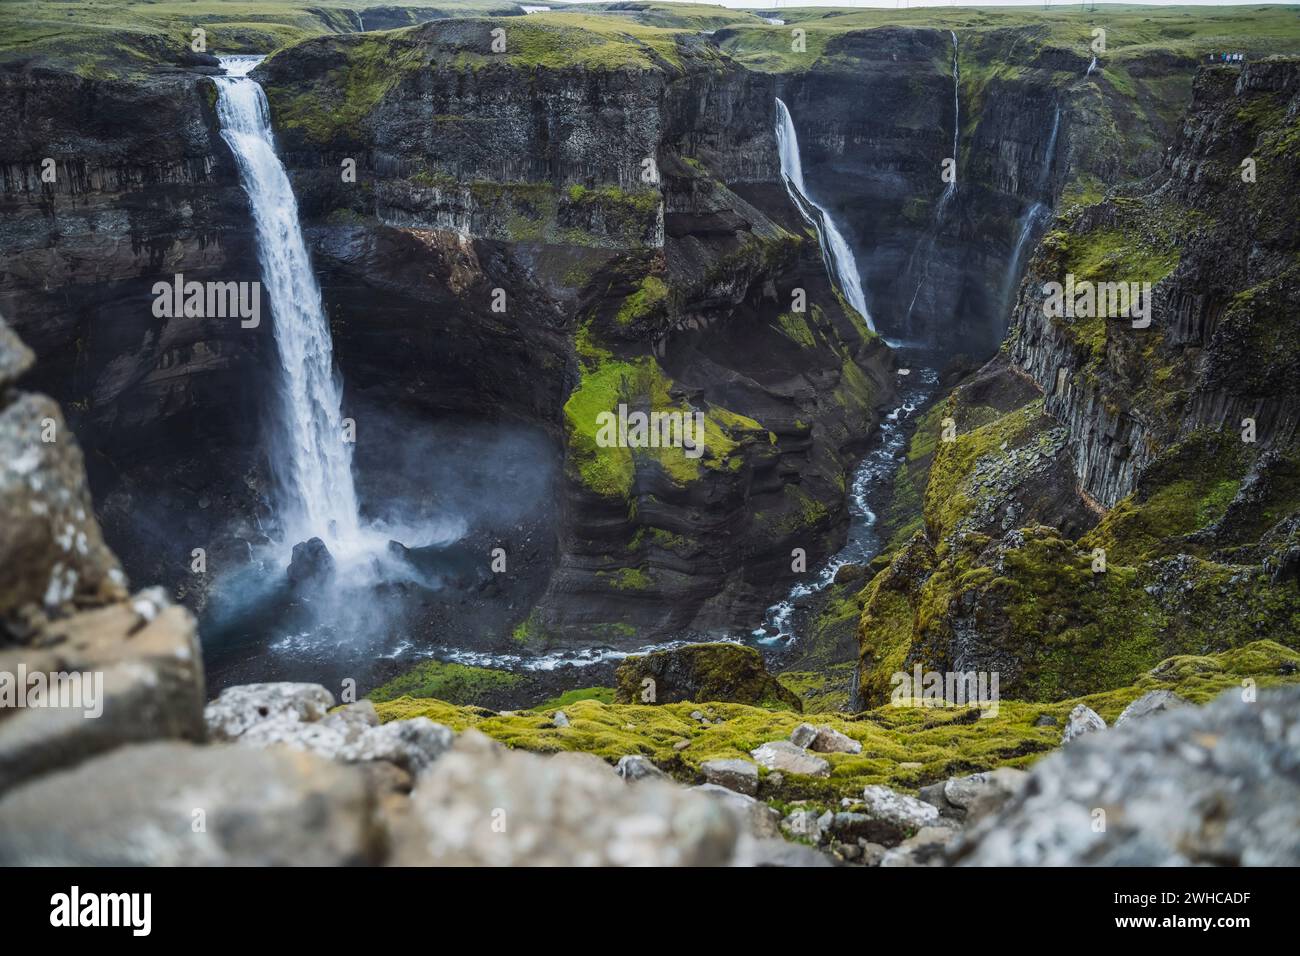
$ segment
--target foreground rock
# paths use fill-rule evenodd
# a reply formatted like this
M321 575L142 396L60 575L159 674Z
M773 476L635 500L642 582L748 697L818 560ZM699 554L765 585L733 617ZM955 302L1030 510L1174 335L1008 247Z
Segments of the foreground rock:
M0 793L42 772L65 768L124 744L166 739L202 740L204 736L202 666L194 619L186 609L171 604L158 589L139 593L131 600L48 622L42 628L39 648L0 650L0 673L16 676L23 667L28 675L41 674L52 680L59 675L82 686L81 698L71 706L31 708L0 707Z
M124 748L65 772L47 775L0 798L0 865L130 866L297 865L328 866L379 862L383 850L382 833L374 817L374 800L362 770L299 752L218 745L203 747L177 743L157 743Z
M1300 749L1300 686L1264 691L1256 703L1244 703L1238 690L1229 691L1205 708L1181 708L1148 720L1128 724L1121 733L1090 734L1035 765L1027 786L997 814L968 831L954 855L964 865L1137 865L1300 865L1300 776L1296 776Z
M802 710L800 699L781 684L765 668L761 654L756 649L730 644L699 644L630 657L617 669L616 703L666 703L715 701Z
M424 771L452 744L452 730L423 717L380 724L371 701L365 700L328 712L335 702L332 694L320 685L283 682L230 687L204 709L211 738L256 747L281 745L349 763L388 761L415 775Z
M507 750L476 731L466 731L417 786L411 798L411 814L395 830L393 862L402 865L580 865L724 865L731 861L741 829L736 817L720 801L650 778L629 786L608 770L573 761L558 761L523 752Z

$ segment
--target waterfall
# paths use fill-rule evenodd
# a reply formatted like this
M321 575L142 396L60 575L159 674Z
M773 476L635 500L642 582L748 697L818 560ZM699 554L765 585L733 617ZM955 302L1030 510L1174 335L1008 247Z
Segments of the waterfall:
M1097 57L1094 55L1088 68L1086 72L1085 76L1090 76L1095 70L1097 66Z
M351 470L351 447L344 440L340 382L334 370L331 335L298 220L298 210L286 171L275 153L266 94L248 74L263 58L241 56L219 58L227 75L216 77L221 135L233 153L252 210L263 283L269 297L279 361L277 432L270 457L280 496L278 504L286 540L291 543L318 535L335 553L351 551L360 540L359 508Z
M1037 182L1037 188L1041 192L1047 185L1053 163L1058 135L1061 111L1059 103L1055 106L1053 124L1045 151L1044 158Z
M959 84L960 80L958 57L958 41L954 31L950 31L953 47L952 75L953 79L954 111L954 118L952 151L951 155L955 165L958 160L960 122ZM941 221L945 208L957 189L957 181L954 167L954 176L951 182L947 183L940 200L937 216Z
M875 326L867 308L856 261L847 243L828 211L809 196L803 177L796 133L790 113L781 99L776 98L777 116L776 134L783 180L795 206L818 234L828 272L850 304L862 315L869 328L874 332Z
M957 192L957 179L955 175L951 182L946 183L937 205L933 223L924 241L914 249L904 273L906 277L913 273L916 256L920 253L923 257L922 267L903 323L910 334L912 330L911 319L921 291L928 279L930 263L934 253L939 231L942 227L949 204ZM952 158L955 164L959 157L960 118L958 40L955 31L950 31L953 47L952 72L953 82L954 119L952 145Z

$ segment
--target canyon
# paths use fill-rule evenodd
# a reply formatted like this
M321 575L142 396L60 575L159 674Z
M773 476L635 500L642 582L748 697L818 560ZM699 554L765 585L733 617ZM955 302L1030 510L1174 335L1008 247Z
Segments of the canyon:
M971 774L1028 768L1088 711L1105 727L1143 695L1168 692L1199 705L1249 679L1264 687L1293 681L1300 620L1295 315L1298 60L1294 10L1232 21L1256 51L1244 65L1208 62L1216 38L1159 17L978 11L781 11L782 25L742 11L619 2L529 15L514 9L328 6L282 29L209 26L207 53L149 32L124 31L93 69L70 69L58 43L17 44L0 58L1 330L4 414L54 421L77 441L51 468L86 549L72 564L39 520L0 556L0 651L73 642L85 658L118 660L142 626L168 702L70 750L79 761L128 741L238 739L203 700L290 681L299 718L257 733L337 760L393 762L409 775L502 760L475 733L530 751L587 750L620 768L636 754L679 782L707 785L758 759L751 798L882 819L885 787L922 795L915 821L966 819L934 793ZM889 709L891 675L914 670L999 675L1004 712L991 721L917 724ZM261 321L156 313L154 287L179 275L197 283L259 282ZM1049 289L1074 278L1150 283L1150 329L1113 315L1053 315ZM601 417L624 411L698 421L703 449L606 440ZM840 819L815 842L838 862L867 863L877 825ZM802 743L797 713L887 756L882 769ZM995 856L972 815L968 834L929 835L959 860ZM23 779L71 765L26 743L6 765ZM75 642L88 613L122 634L91 653ZM351 680L368 699L325 717L323 699ZM323 788L374 788L329 762ZM1205 718L1238 728L1249 721L1219 703ZM910 843L895 859L939 861L940 851ZM1030 798L1008 785L1002 827ZM335 566L355 559L359 583L342 587ZM355 860L382 862L387 846L353 847ZM1093 47L1093 21L1108 24L1109 50ZM648 675L665 696L636 699ZM127 581L162 585L130 598ZM351 423L356 447L334 440Z

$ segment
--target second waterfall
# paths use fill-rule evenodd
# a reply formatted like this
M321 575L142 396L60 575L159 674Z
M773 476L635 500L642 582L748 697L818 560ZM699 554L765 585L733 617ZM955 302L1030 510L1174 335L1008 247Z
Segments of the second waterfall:
M262 58L242 56L220 58L227 75L215 78L218 90L217 112L223 138L232 150L252 209L263 281L269 297L279 361L277 425L269 457L278 489L277 505L286 543L317 537L323 538L333 552L345 554L360 547L361 535L358 501L351 468L351 447L344 439L341 384L334 367L331 335L299 222L297 205L285 168L276 155L266 97L261 87L247 75Z

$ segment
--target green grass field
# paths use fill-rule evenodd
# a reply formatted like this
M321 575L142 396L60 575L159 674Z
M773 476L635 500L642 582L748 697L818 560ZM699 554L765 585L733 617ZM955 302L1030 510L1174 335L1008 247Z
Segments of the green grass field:
M779 10L786 26L767 25L756 13L702 3L556 4L552 11L529 15L516 49L521 63L544 65L567 63L573 50L593 52L597 61L638 60L650 49L671 61L675 34L722 32L720 48L754 70L778 72L853 66L853 61L836 53L833 41L849 33L892 25L954 29L960 37L980 34L991 43L1000 29L1032 27L1031 38L1016 40L1015 60L1048 46L1087 52L1095 27L1106 29L1105 67L1117 90L1128 84L1123 62L1157 53L1202 59L1214 51L1242 50L1255 57L1277 53L1300 53L1300 6L1174 7L1106 5L1092 11L1023 7L890 9L800 8ZM433 17L510 16L521 8L511 0L221 0L0 0L0 64L17 62L72 70L86 76L126 75L178 63L189 49L193 29L205 29L208 52L267 52L312 36L358 32L370 10L372 26L381 7L407 9L413 21ZM791 51L791 30L806 30L806 52Z

